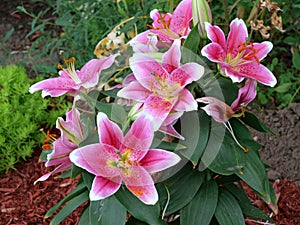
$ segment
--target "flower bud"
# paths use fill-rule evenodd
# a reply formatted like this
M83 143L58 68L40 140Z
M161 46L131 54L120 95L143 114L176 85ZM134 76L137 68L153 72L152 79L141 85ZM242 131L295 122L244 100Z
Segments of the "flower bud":
M201 38L207 38L204 22L207 22L212 23L212 17L211 10L206 0L192 0L192 5L193 23L195 27L198 23L198 28L200 35Z

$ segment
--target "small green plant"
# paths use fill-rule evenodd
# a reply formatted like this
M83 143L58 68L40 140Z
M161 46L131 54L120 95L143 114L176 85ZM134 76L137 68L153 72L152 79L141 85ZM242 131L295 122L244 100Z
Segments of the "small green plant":
M42 100L39 94L32 95L27 91L32 83L27 76L24 68L16 66L8 66L4 68L0 67L0 122L0 173L7 172L11 168L15 169L14 165L22 160L24 160L32 155L34 148L40 145L44 137L43 132L39 131L42 125L49 128L55 124L56 117L64 114L68 105L61 99L56 101L57 104L55 110L49 110L52 102L50 99Z

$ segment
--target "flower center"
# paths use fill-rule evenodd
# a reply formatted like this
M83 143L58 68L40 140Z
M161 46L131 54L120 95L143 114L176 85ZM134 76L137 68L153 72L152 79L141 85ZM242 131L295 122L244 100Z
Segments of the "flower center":
M156 21L161 25L155 26L154 26L147 24L146 26L151 29L156 30L158 30L164 34L175 39L179 38L179 35L173 32L170 28L170 26L171 18L166 18L167 16L167 14L160 14L160 18Z
M173 85L171 85L166 81L166 77L159 74L156 74L153 70L151 73L154 77L156 81L155 83L153 80L149 80L150 84L150 89L156 96L160 96L164 98L169 101L170 101L175 97L173 92L182 86L178 83Z
M238 54L233 58L231 58L231 54L228 54L226 57L226 62L227 62L233 67L244 64L249 63L249 61L256 61L259 65L260 63L259 59L256 54L259 52L258 50L254 48L254 44L251 42L247 42L249 41L242 43L238 44Z
M57 68L64 71L76 84L80 84L81 82L81 81L78 76L76 72L75 65L75 61L76 61L75 57L70 57L72 58L68 59L65 58L63 53L61 53L61 54L63 58L65 66L66 64L67 69L63 68L64 67L60 64L58 64Z

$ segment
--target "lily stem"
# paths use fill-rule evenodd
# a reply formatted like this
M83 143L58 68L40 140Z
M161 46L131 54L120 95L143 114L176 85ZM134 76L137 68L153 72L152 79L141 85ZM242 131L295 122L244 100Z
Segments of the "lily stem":
M228 9L227 4L227 0L222 0L224 11L225 21L226 27L225 25L224 32L227 33L228 33L229 21L230 18L229 17Z

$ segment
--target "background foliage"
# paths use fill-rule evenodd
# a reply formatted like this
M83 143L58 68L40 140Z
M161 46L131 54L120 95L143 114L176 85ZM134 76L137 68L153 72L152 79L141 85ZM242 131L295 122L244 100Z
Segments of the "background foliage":
M10 168L14 168L14 165L21 160L24 160L28 157L30 157L36 147L42 145L42 141L45 137L44 133L40 131L41 125L44 125L44 128L48 128L53 127L58 116L62 116L65 112L67 105L61 98L55 100L49 99L42 99L39 92L33 95L27 91L32 83L27 76L24 68L16 66L8 66L4 68L0 67L0 122L0 173L7 172ZM50 104L55 104L55 110L50 109Z

